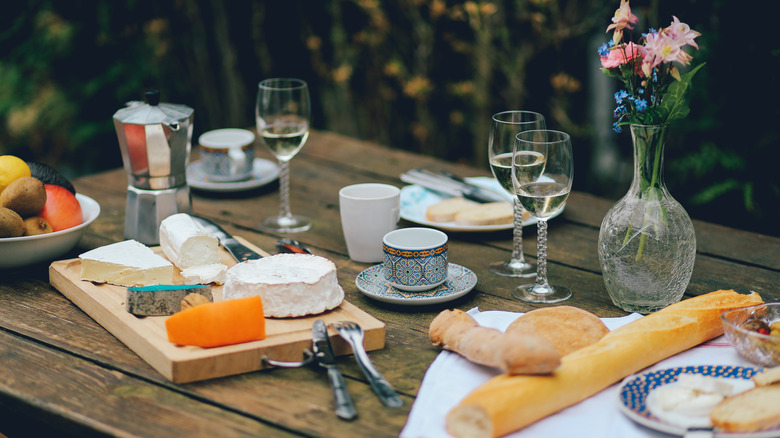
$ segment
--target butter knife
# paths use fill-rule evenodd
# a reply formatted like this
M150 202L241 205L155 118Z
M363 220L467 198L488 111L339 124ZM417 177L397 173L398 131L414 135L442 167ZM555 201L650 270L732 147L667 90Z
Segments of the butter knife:
M437 173L424 169L411 169L400 176L401 180L407 183L418 185L432 191L451 197L463 197L480 203L499 202L507 201L506 197L492 190L486 189L473 184L455 179L443 174Z
M263 256L251 249L241 243L217 224L211 220L201 217L192 215L193 220L194 220L203 226L208 232L219 240L221 245L239 262L243 262L243 261L262 258Z
M318 319L314 323L312 328L313 342L312 348L319 365L327 370L333 391L336 408L335 411L337 416L344 420L351 420L357 417L357 412L351 397L348 392L343 377L336 364L335 355L332 349L327 331L327 327L323 320Z

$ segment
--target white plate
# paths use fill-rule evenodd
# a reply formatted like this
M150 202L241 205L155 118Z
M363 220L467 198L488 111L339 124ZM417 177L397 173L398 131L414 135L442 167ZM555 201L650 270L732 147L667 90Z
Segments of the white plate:
M448 278L443 284L427 291L411 292L399 290L388 283L382 272L382 264L375 265L359 273L356 279L356 284L359 290L368 297L384 302L405 305L424 305L435 304L450 301L465 295L473 289L477 282L477 276L469 269L456 264L448 263Z
M623 382L618 390L619 406L622 412L632 420L642 425L664 433L682 436L687 432L684 428L665 422L652 414L646 404L647 397L652 390L662 385L676 381L679 374L684 373L693 373L707 376L744 379L749 379L755 374L762 370L758 368L733 366L723 366L707 365L670 368L644 373L630 378ZM716 432L714 437L743 438L757 438L780 437L780 428L771 430L749 433L730 433Z
M401 211L401 217L408 221L448 231L467 232L481 232L505 230L513 228L513 224L489 225L477 226L456 224L455 222L435 222L427 220L425 212L428 206L441 201L447 198L417 185L410 185L402 187L400 195ZM493 177L469 177L465 179L469 182L495 191L504 195L508 202L513 202L512 196L504 190ZM528 226L537 223L537 219L532 217L522 222L523 226ZM552 217L559 215L562 209Z
M75 227L55 232L38 235L7 238L0 238L0 269L15 268L45 261L52 261L56 258L66 253L76 246L86 229L100 214L100 206L96 201L84 195L76 193L76 197L82 207L83 222Z
M246 180L233 182L223 182L213 181L209 179L202 169L202 165L200 161L194 161L187 166L187 179L188 185L194 188L207 191L220 192L234 192L248 190L260 187L269 183L277 179L280 171L278 165L268 160L260 158L255 158L253 162L253 170L250 178Z

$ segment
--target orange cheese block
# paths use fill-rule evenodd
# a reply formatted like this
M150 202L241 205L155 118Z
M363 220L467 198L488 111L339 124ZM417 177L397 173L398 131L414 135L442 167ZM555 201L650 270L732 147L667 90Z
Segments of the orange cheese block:
M167 318L165 323L169 341L178 345L186 345L202 347L215 347L265 339L265 320L262 301L258 295L246 298L234 299L200 305L178 312Z

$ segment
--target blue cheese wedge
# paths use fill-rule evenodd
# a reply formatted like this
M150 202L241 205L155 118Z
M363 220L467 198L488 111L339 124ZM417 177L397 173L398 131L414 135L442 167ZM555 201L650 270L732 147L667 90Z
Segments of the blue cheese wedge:
M126 308L128 312L137 316L168 316L182 310L182 302L188 294L194 294L202 295L209 302L213 301L211 287L207 285L156 285L150 286L132 287L128 288L126 298Z
M81 265L81 279L101 283L107 283L122 286L143 286L173 283L173 265L162 257L156 254L148 247L134 240L127 240L94 249L80 255Z

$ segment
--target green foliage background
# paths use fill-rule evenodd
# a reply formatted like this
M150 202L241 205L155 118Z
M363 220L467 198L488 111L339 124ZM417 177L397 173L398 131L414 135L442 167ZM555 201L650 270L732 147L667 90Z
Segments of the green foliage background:
M628 134L611 134L612 95L618 84L602 77L595 48L611 36L604 31L620 1L584 0L509 0L475 1L433 0L306 0L264 1L175 0L33 1L8 3L0 15L0 153L53 164L71 177L122 165L111 117L127 101L141 99L146 89L160 88L163 101L187 104L195 109L195 134L221 127L252 126L256 82L271 76L296 76L311 83L315 127L486 168L488 124L492 113L510 109L530 109L545 113L549 127L571 133L577 153L575 188L616 199L628 189L631 154ZM672 193L695 218L778 235L780 189L776 175L778 138L777 77L780 52L769 26L759 26L752 17L754 10L735 0L634 1L630 4L641 20L636 31L668 26L673 14L702 33L693 63L708 62L693 80L690 116L672 125L666 156L666 178Z

